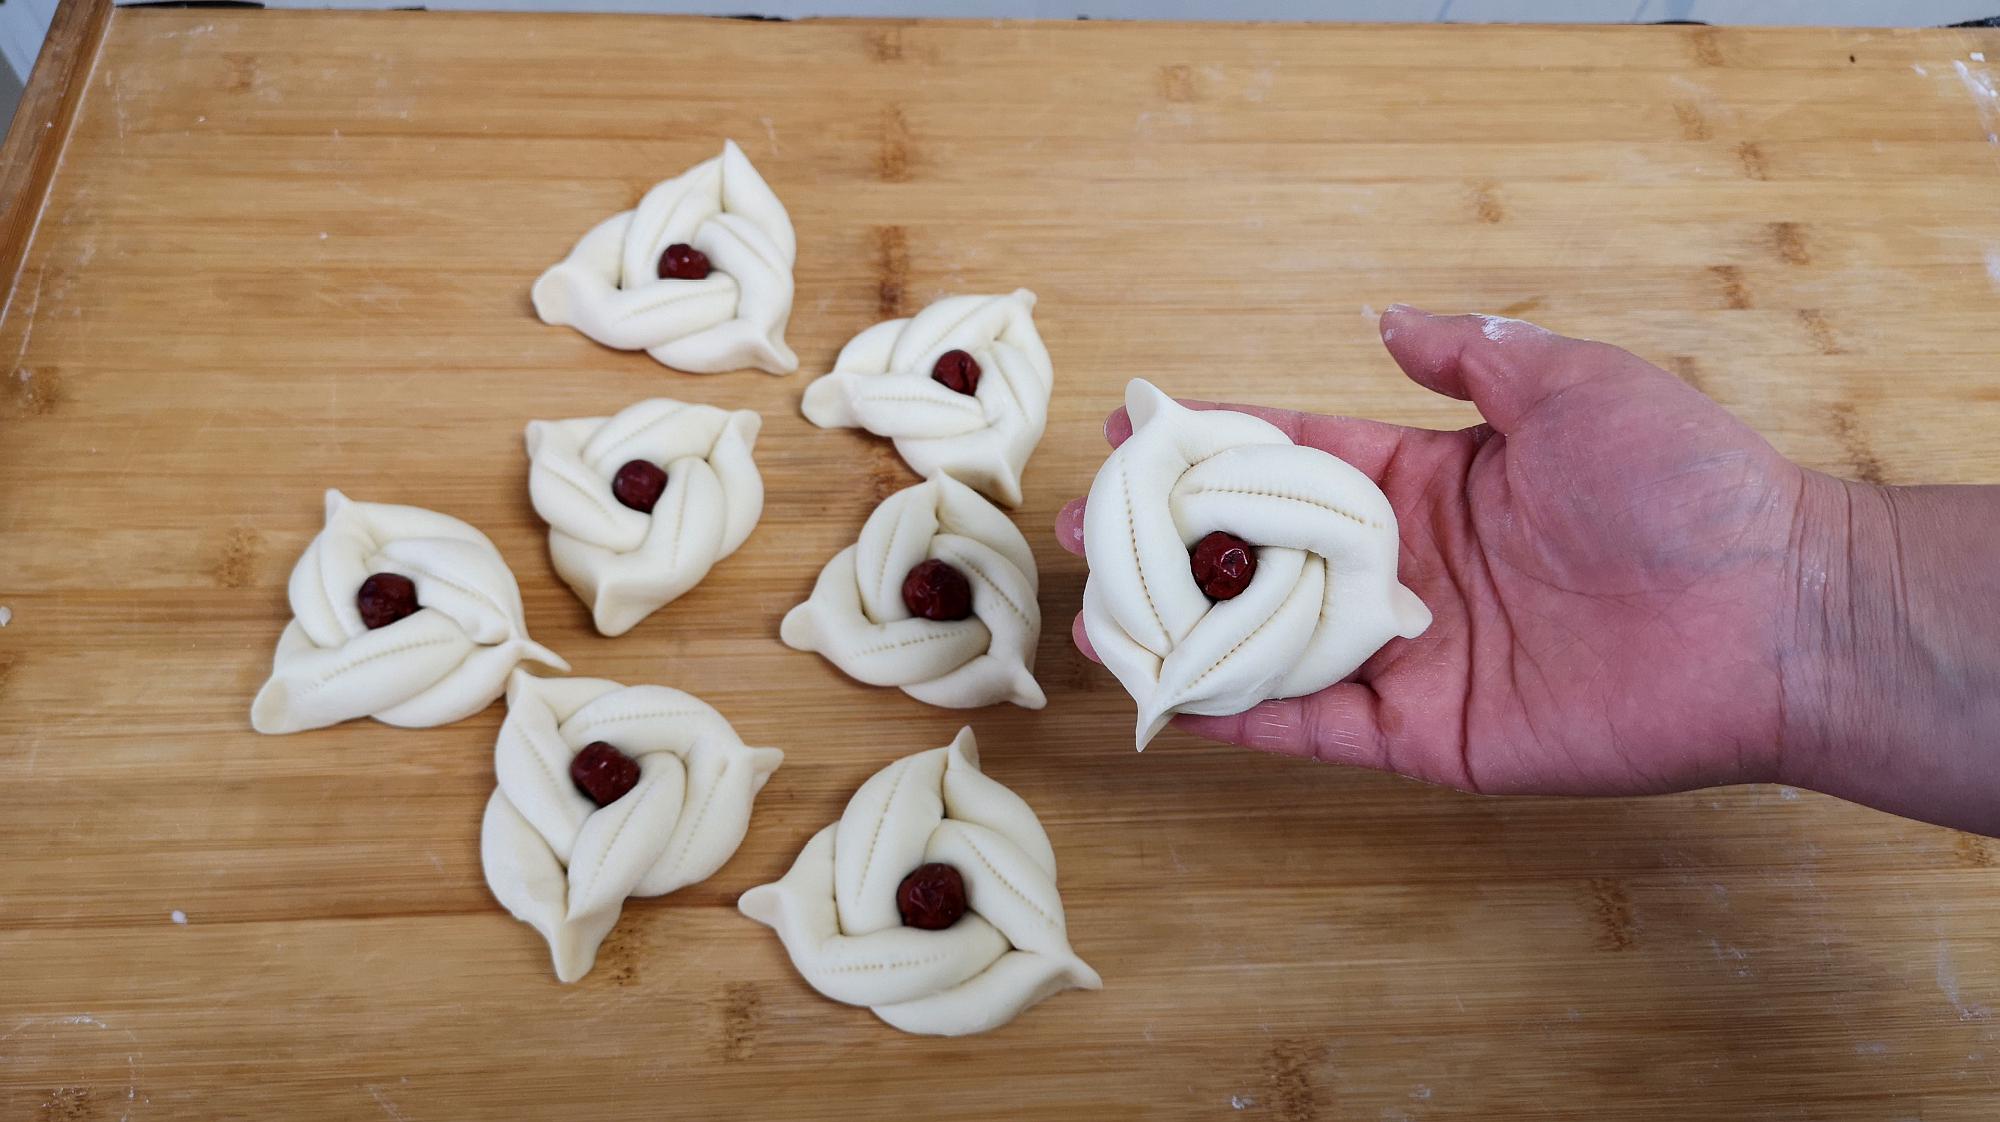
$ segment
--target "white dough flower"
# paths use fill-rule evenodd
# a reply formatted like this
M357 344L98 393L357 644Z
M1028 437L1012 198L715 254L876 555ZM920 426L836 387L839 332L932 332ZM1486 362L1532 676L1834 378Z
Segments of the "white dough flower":
M717 561L732 554L752 531L762 512L764 488L751 452L762 421L757 413L653 398L627 407L615 416L531 422L526 431L531 497L536 513L550 525L549 548L558 574L591 608L596 629L607 637L620 635L697 584ZM627 505L614 494L614 480L623 466L635 459L665 470L665 488L649 512Z
M949 746L905 757L872 776L853 794L840 820L812 837L783 879L743 893L738 909L774 929L807 983L836 1001L869 1007L888 1024L910 1033L960 1036L999 1027L1038 1001L1068 988L1100 989L1102 980L1069 947L1052 846L1033 811L1019 796L980 772L973 731L967 726ZM904 877L932 862L950 865L962 879L966 913L941 931L904 926L897 895Z
M1082 605L1086 632L1097 654L1139 704L1136 740L1141 750L1175 713L1233 715L1267 699L1309 695L1347 677L1393 636L1415 637L1429 627L1431 612L1396 579L1399 542L1395 513L1374 481L1328 452L1293 444L1275 425L1238 411L1190 411L1144 380L1133 380L1126 393L1134 435L1111 454L1093 481L1085 511L1084 538L1090 572ZM1256 574L1239 596L1211 602L1191 575L1190 548L1217 530L1241 538L1255 548Z
M398 727L430 727L458 721L483 709L502 694L509 672L527 658L567 672L567 662L528 638L516 580L487 536L459 519L417 507L354 502L335 489L326 492L326 521L292 570L288 594L294 617L279 639L271 676L252 703L251 720L256 731L275 734L320 728L365 715ZM390 574L413 581L418 611L371 630L356 603L360 587L376 574Z
M840 551L821 571L810 598L785 615L780 632L784 642L795 649L820 652L847 674L868 684L895 686L922 702L948 708L973 708L1005 701L1036 710L1047 701L1032 672L1040 630L1037 569L1026 540L1005 514L950 475L941 475L891 495L868 517L857 544ZM963 574L971 592L969 617L941 620L916 616L905 602L904 585L912 570L927 561L940 561Z
M1021 504L1021 473L1045 429L1053 380L1051 360L1030 315L1036 299L1032 292L1022 288L1004 296L953 296L934 303L914 317L880 323L857 336L842 349L831 372L811 383L804 396L803 413L819 427L858 427L893 440L900 456L923 476L947 472L1009 507ZM932 378L938 359L952 351L968 352L980 371L975 394L960 393Z
M626 898L659 896L710 877L734 854L746 832L754 798L784 758L780 749L747 747L719 712L683 691L650 685L628 687L598 679L542 679L517 671L508 689L508 712L494 751L498 786L489 801L482 826L481 857L489 889L515 917L533 926L548 941L559 980L572 983L589 971ZM601 808L580 790L569 772L580 749L604 741L637 763L636 786Z
M534 283L531 297L544 323L573 326L599 343L622 350L642 349L667 366L694 373L711 373L753 366L778 375L795 371L798 361L783 339L793 301L796 236L785 208L740 149L729 140L722 154L650 189L634 210L621 212L587 232L565 260L550 268ZM661 277L661 259L669 245L688 244L705 256L712 270L699 280Z

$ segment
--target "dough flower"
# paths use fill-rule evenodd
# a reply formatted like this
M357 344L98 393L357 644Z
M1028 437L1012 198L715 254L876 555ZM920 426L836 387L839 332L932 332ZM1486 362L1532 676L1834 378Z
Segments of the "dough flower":
M802 406L806 417L820 427L857 427L893 439L899 455L924 477L946 471L1006 506L1020 505L1022 471L1045 429L1053 379L1050 358L1030 315L1037 298L1022 288L1004 296L954 296L935 302L914 317L881 323L859 334L842 349L831 372L808 386ZM970 392L938 370L939 363L957 354L970 356Z
M840 820L812 837L783 879L743 893L738 909L774 929L806 982L833 1000L868 1007L890 1025L910 1033L960 1036L996 1028L1044 998L1068 988L1100 989L1100 977L1069 948L1052 847L1032 809L1017 795L980 772L973 731L967 726L950 745L900 759L867 780L850 799ZM936 863L948 864L962 882L961 915L942 930L908 926L900 899L905 878Z
M1111 454L1093 481L1085 511L1084 539L1090 571L1082 605L1087 636L1098 655L1138 703L1136 739L1141 750L1175 713L1234 714L1267 699L1311 694L1345 678L1393 636L1416 637L1428 627L1432 614L1414 594L1397 582L1398 535L1395 514L1375 482L1327 451L1295 445L1275 426L1239 411L1190 411L1144 380L1133 380L1126 393L1134 435ZM1191 573L1190 548L1215 531L1235 536L1255 548L1255 576L1238 596L1212 602Z
M417 507L354 502L335 489L326 492L326 521L292 570L288 594L294 617L279 639L271 676L252 703L251 720L256 731L275 734L320 728L365 715L398 727L429 727L451 723L478 712L500 696L510 671L524 658L566 671L567 662L528 638L516 581L488 537L459 519ZM358 602L367 587L386 581L415 592L394 620L369 622Z
M778 749L747 747L720 713L683 691L652 685L630 686L593 678L542 679L517 671L508 687L508 713L494 749L498 785L487 805L481 835L481 856L489 889L515 917L533 926L549 943L558 979L571 983L589 971L602 940L615 924L627 896L660 896L710 877L736 851L746 832L754 798L784 758ZM614 748L632 772L624 793L600 807L572 776L580 753Z
M783 339L794 296L795 235L787 211L738 146L730 140L720 155L652 188L633 210L619 213L590 230L563 261L548 269L534 284L531 295L538 315L546 323L572 326L604 345L625 350L643 349L665 365L688 372L711 373L753 366L778 375L795 371L798 361ZM667 255L692 247L700 267L668 269Z
M922 702L946 708L972 708L1008 701L1033 710L1047 701L1032 672L1040 630L1036 566L1027 542L1006 515L952 476L941 475L891 495L869 517L856 544L841 551L822 569L809 599L784 616L780 637L794 649L820 652L845 673L868 684L895 686ZM925 618L912 611L908 587L920 569L946 568L961 574L962 588L969 586L969 614L956 618Z
M550 525L549 548L557 573L590 607L599 633L617 637L697 584L717 561L734 553L753 529L762 511L764 488L751 453L761 422L757 413L653 398L628 407L614 416L531 422L526 428L530 495L537 514ZM664 489L645 494L646 508L631 506L617 488L620 477L632 466L651 474L664 470Z

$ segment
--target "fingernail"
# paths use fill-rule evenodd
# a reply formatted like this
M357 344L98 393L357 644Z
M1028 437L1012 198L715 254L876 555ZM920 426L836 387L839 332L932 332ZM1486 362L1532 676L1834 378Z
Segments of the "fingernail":
M1428 316L1432 315L1428 311L1411 305L1399 302L1390 305L1386 310L1385 314L1395 313Z

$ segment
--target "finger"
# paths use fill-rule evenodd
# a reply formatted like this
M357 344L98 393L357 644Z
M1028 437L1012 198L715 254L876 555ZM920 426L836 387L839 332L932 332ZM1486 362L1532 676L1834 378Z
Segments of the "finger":
M1083 523L1086 498L1079 497L1069 501L1060 511L1055 526L1055 533L1060 545L1069 552L1080 556L1084 554Z
M1133 430L1128 411L1121 405L1108 415L1104 428L1107 441L1113 449L1123 444L1130 436Z
M1378 715L1379 699L1371 687L1357 683L1340 683L1307 697L1265 701L1244 712L1227 716L1178 716L1174 721L1175 726L1211 739L1271 753L1384 770L1390 769Z
M1087 634L1082 613L1078 612L1075 616L1072 623L1072 638L1079 651L1094 662L1101 662L1092 645Z
M1252 405L1232 404L1177 398L1181 405L1194 410L1225 410L1245 413L1267 421L1286 435L1295 444L1316 448L1333 454L1379 482L1401 443L1416 430L1382 422ZM1130 437L1132 426L1124 407L1112 412L1105 425L1107 438L1114 448Z
M1550 396L1582 381L1629 371L1638 359L1605 344L1562 336L1523 321L1484 315L1436 315L1398 304L1383 314L1379 324L1384 345L1411 380L1445 396L1474 402L1486 420L1500 433L1509 433Z

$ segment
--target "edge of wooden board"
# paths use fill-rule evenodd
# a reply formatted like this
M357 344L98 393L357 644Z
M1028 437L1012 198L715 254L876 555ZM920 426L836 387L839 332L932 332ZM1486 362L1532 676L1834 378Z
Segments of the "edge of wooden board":
M6 205L0 213L0 278L10 298L89 82L90 73L105 38L114 6L112 0L61 0L0 151L0 198Z

